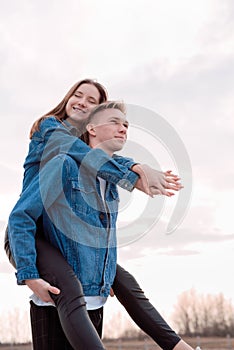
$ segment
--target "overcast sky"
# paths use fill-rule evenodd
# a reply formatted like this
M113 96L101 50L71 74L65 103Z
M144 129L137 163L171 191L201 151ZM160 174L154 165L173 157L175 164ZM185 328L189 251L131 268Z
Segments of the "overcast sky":
M192 169L192 189L190 202L184 220L171 235L166 235L166 227L179 198L166 199L160 217L143 236L119 249L119 263L133 273L159 310L169 316L178 294L193 287L204 293L223 293L228 298L234 298L234 287L230 282L230 274L233 268L234 229L233 224L233 190L234 163L233 159L234 133L233 111L234 99L234 4L232 0L123 0L115 1L111 0L47 1L12 0L1 1L0 26L0 43L1 81L0 85L1 107L0 145L1 149L0 217L1 241L8 216L20 193L23 171L23 162L27 153L29 129L33 121L56 105L75 82L87 77L96 79L107 88L111 99L122 99L127 103L151 110L155 115L152 136L148 126L141 132L133 125L128 138L145 149L136 153L139 158L147 151L153 162L157 162L165 170L170 166L176 171L180 171L177 160L172 155L177 151L171 148L170 140L157 140L157 115L161 116L174 130L174 136L180 139L189 157ZM8 263L2 248L0 248L0 282L5 284L6 296L1 309L9 305L28 304L26 288L16 286L14 272ZM143 212L148 203L143 194L136 194L128 208L122 209L120 217L124 221L135 213L142 219L142 225L149 219ZM135 210L139 201L144 206L140 213ZM122 154L132 151L130 146Z

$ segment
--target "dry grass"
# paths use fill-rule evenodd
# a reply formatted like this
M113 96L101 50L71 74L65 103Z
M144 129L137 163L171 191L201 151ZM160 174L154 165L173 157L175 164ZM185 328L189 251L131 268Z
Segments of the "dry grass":
M12 350L10 349L15 350L31 350L33 349L31 344L27 345L22 345L18 344L20 345L0 345L0 349L3 350Z
M211 337L213 338L203 338L199 339L193 338L185 338L183 339L194 348L199 344L203 350L234 350L234 338L229 339L223 338ZM107 350L159 350L162 349L151 340L143 341L121 341L115 340L117 341L104 341ZM0 350L32 350L32 344L22 345L6 346L0 345Z
M234 350L234 339L212 337L210 338L199 338L201 339L193 338L182 338L195 349L198 345L204 350ZM147 340L146 342L142 341L136 341L110 342L106 341L105 343L107 350L161 350L161 348L151 340Z

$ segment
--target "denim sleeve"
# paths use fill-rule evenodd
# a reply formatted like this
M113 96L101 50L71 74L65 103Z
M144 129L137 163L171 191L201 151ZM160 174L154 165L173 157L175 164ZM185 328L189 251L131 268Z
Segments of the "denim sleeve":
M54 118L46 118L41 124L40 130L43 140L46 144L42 157L42 162L46 162L53 157L59 154L66 154L73 158L77 162L83 166L89 171L96 175L129 191L133 190L135 184L139 177L136 173L130 170L129 163L129 159L120 161L116 161L100 149L92 149L77 137L76 136L72 136L68 129L60 123Z
M126 167L130 170L133 165L138 164L138 162L134 161L132 158L120 156L121 155L114 154L112 158L119 164L120 164Z
M17 270L16 275L18 284L24 284L24 279L31 279L40 278L36 265L36 258L35 237L37 226L36 224L38 219L49 206L54 202L61 192L61 172L62 166L60 167L58 162L54 165L53 161L48 162L38 175L33 180L27 188L21 195L18 201L11 212L8 223L8 232L10 245L13 257L16 263Z

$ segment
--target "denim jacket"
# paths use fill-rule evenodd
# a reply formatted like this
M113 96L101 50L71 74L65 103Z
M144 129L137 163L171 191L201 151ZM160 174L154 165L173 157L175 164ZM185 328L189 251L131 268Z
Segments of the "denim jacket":
M106 203L102 200L98 178L88 171L83 164L79 165L69 156L63 154L55 157L47 162L30 184L22 193L20 198L9 216L9 240L17 267L17 283L22 284L25 279L39 278L36 263L35 239L36 221L42 213L45 234L47 239L60 250L82 283L84 294L88 296L108 296L116 271L116 223L119 199L116 185L108 182L106 188Z
M100 149L92 149L77 137L77 129L69 124L66 120L62 123L54 117L49 117L41 122L39 130L35 132L29 145L29 150L24 165L24 174L23 187L22 191L24 191L34 177L38 172L40 167L55 156L59 154L67 154L79 163L83 162L83 165L90 169L100 177L109 182L116 184L129 191L132 191L139 175L129 169L136 163L132 159L115 155L113 158L109 157L105 152Z
M86 169L95 178L99 176L106 180L111 184L117 184L126 189L131 191L138 177L130 168L134 163L131 159L117 156L110 158L106 153L99 149L91 149L76 136L76 129L65 121L65 125L61 123L54 117L48 117L41 123L39 131L35 132L30 143L29 152L24 164L25 172L22 194L19 200L10 215L8 231L10 245L17 268L17 280L18 284L23 284L25 279L40 278L36 266L36 257L34 236L36 231L36 219L43 214L44 222L46 221L47 213L44 209L40 195L37 191L39 184L39 169L51 159L58 154L67 154L79 164L82 162L82 169ZM50 240L61 249L61 246L50 237ZM29 209L34 206L31 204L37 204L35 210ZM45 229L51 228L51 225L45 225ZM79 207L78 201L75 205ZM65 227L64 232L68 232Z
M90 147L88 146L78 138L78 133L77 129L71 126L66 120L62 123L54 117L49 117L41 122L39 130L34 133L29 146L29 151L24 164L24 175L22 192L24 191L38 173L41 166L47 161L58 154L68 154L76 161L80 163L85 156L91 151ZM101 165L100 169L97 170L97 174L102 178L118 185L130 191L132 190L134 185L138 178L137 174L130 170L131 166L136 163L131 159L115 155L111 158L106 155L106 153L97 149L92 151L92 160L89 156L90 163L86 166L95 170L95 166ZM11 248L9 244L8 233L8 227L5 232L4 243L4 248L9 259L12 265L15 267L15 262L12 255Z

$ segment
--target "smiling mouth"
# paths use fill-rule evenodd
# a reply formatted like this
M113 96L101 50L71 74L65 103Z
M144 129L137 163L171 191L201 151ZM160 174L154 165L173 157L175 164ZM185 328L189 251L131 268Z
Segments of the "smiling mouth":
M88 110L87 109L83 109L76 107L72 107L72 108L76 113L77 111L80 112L84 113L84 114L88 112Z
M119 139L124 141L127 140L123 137L119 137L117 136L114 138Z

